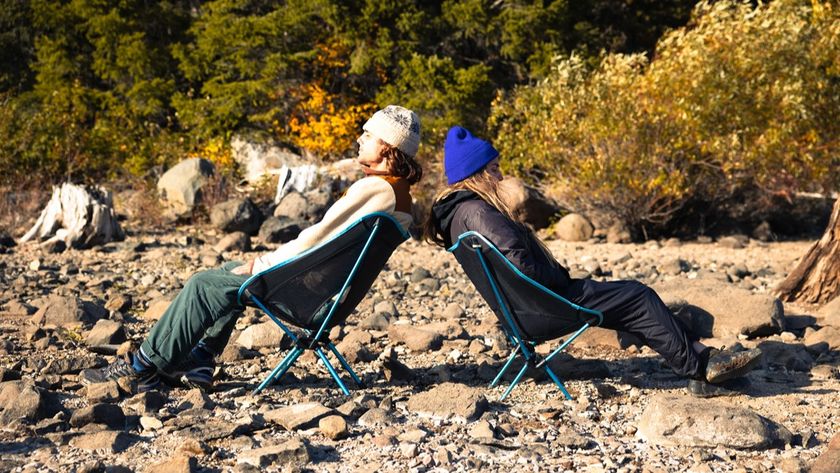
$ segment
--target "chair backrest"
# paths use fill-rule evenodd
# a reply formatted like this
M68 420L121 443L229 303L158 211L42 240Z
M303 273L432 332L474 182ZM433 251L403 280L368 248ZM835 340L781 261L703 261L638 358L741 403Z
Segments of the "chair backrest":
M333 304L344 288L342 300L330 320L327 328L344 321L366 294L394 250L409 237L395 218L385 213L377 212L365 216L328 241L286 261L280 263L251 277L239 289L239 300L241 304L250 304L251 296L255 296L278 317L295 326L310 330L318 330ZM352 273L352 280L344 287Z
M525 275L517 268L488 240L478 232L470 231L459 236L458 240L448 251L452 252L476 288L505 327L515 329L523 340L538 342L557 338L577 330L586 323L593 325L600 325L603 316L600 312L582 307L567 300ZM511 316L509 321L502 308L502 303L506 306Z

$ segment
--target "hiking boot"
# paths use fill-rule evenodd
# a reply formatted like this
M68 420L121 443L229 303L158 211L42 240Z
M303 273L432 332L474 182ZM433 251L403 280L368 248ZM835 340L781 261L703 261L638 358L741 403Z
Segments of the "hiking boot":
M191 360L176 374L176 378L184 385L193 388L198 388L204 390L208 390L212 388L214 380L213 377L215 369L215 364L214 360L204 361Z
M746 378L738 378L718 384L714 384L700 380L689 380L687 387L688 393L695 397L706 398L725 396L733 396L745 393L751 385L750 381Z
M762 351L757 348L738 352L734 352L726 350L718 350L712 349L709 355L705 377L708 382L714 384L718 384L731 379L741 377L754 368L760 363L762 355Z
M79 375L79 380L82 384L87 385L101 383L126 377L130 377L136 384L136 392L144 392L158 388L160 384L160 378L155 368L150 366L138 371L133 365L133 359L131 354L127 354L123 357L119 358L114 362L102 368L96 369L86 369L81 371Z

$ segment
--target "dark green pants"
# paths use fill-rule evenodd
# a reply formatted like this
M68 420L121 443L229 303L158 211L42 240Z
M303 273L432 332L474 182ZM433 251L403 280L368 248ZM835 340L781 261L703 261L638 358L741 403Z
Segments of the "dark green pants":
M245 308L237 303L238 288L247 280L248 276L232 274L230 270L242 264L241 262L228 262L220 268L198 272L191 277L150 332L148 336L141 346L141 351L161 372L171 373L186 360L192 348L201 342L211 351L216 354L221 353L228 342L237 320Z

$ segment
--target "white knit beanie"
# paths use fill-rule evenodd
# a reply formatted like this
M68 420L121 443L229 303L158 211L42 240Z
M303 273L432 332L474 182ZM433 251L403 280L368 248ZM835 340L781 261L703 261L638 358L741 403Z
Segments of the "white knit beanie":
M418 116L412 111L400 106L390 105L378 111L364 124L363 129L392 146L397 148L413 158L418 151L420 140L420 121Z

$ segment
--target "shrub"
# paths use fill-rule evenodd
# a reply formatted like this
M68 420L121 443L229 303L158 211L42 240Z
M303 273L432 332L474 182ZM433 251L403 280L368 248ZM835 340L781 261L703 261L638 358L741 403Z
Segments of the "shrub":
M840 187L840 168L836 152L840 130L840 12L829 3L782 0L755 7L735 2L701 3L688 27L670 32L659 43L652 61L641 55L606 54L594 68L575 56L558 61L552 74L537 85L520 87L495 99L489 121L507 171L533 178L545 175L570 205L586 210L599 210L637 230L663 230L673 223L679 211L689 206L702 212L746 195L763 205L762 197L804 191L831 191Z

